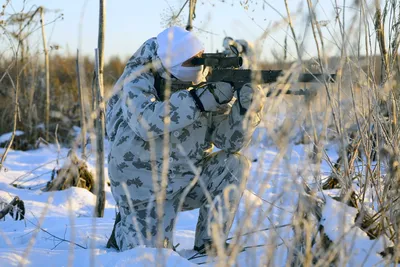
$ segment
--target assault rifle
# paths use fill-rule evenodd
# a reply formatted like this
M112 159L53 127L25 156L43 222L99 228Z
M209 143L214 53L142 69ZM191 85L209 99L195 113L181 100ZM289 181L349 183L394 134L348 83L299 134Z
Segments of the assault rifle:
M205 84L219 82L227 82L233 85L236 90L240 89L245 84L254 81L259 84L266 84L276 82L279 78L285 74L283 70L261 70L237 69L242 66L243 61L242 57L227 57L222 53L205 53L200 57L193 58L191 62L194 66L204 65L211 68L206 78L206 82L203 82L197 85L193 85L191 82L171 81L170 88L172 92L187 89L191 87L194 88L204 86ZM322 83L327 82L331 83L335 82L336 74L324 74L302 73L298 75L297 82L304 83ZM156 76L155 85L162 99L167 85L167 80ZM308 95L307 90L297 90L295 91L289 90L284 93L295 95ZM269 92L266 97L278 95L283 92L279 90L275 92ZM292 76L288 75L288 81Z

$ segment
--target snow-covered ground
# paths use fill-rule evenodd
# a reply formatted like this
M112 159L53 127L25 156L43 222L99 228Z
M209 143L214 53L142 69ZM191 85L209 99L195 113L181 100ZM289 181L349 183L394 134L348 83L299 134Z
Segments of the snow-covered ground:
M54 192L41 192L40 187L50 180L52 169L61 167L68 151L65 147L58 150L56 146L51 145L32 151L10 151L5 164L5 170L0 171L0 200L7 203L17 195L25 202L26 212L26 220L15 221L8 215L0 224L0 266L14 266L18 265L39 266L151 266L157 264L169 266L189 266L201 263L212 265L215 259L206 257L192 258L196 253L192 250L198 210L190 211L180 213L174 235L174 245L179 244L176 251L139 247L122 253L105 247L113 226L115 215L115 202L107 185L106 190L106 206L103 218L93 218L95 198L89 191L79 188L71 188L67 190ZM287 151L280 151L276 148L264 145L262 141L256 145L250 146L245 152L248 157L254 161L249 178L247 189L243 195L233 228L232 233L239 230L246 233L260 229L270 229L243 236L245 246L264 245L247 249L237 257L238 266L260 266L272 260L272 266L283 266L287 263L289 247L293 236L292 228L285 225L291 223L297 202L299 189L303 180L312 181L312 167L308 161L308 146L290 146ZM342 247L341 265L356 266L371 266L383 264L382 259L378 253L383 250L385 244L383 240L369 240L366 234L354 226L355 210L332 199L325 194L326 204L322 214L326 233L337 245ZM16 180L27 189L15 188L9 184ZM337 158L335 150L327 148L328 155L334 159ZM323 162L321 167L322 175L330 170ZM92 156L89 160L89 168L94 168L94 160ZM240 224L251 216L245 225ZM0 154L5 151L0 148Z

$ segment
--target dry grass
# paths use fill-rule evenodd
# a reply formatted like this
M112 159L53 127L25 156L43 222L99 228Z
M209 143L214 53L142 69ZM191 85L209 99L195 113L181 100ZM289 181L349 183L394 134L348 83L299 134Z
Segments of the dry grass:
M237 226L230 240L235 240L227 250L221 245L226 241L217 224L210 228L217 246L218 257L213 259L218 266L234 265L247 241L252 239L245 234L262 228L267 219L272 225L290 216L291 220L290 230L283 236L278 226L269 228L267 234L260 230L259 235L265 237L263 248L265 257L259 258L257 263L261 266L274 266L282 250L286 251L286 266L326 266L346 263L348 256L346 250L333 242L325 233L320 221L325 201L320 197L326 190L335 188L340 190L335 199L359 210L354 226L366 232L372 240L384 235L393 242L393 248L387 250L394 258L387 257L387 265L399 257L400 189L400 167L398 114L400 97L397 83L399 79L398 51L400 40L400 8L395 0L390 0L372 7L364 0L350 4L357 10L347 17L342 8L337 6L336 22L339 28L339 37L333 36L332 44L326 44L322 23L317 20L312 2L307 0L307 17L317 52L317 58L305 60L306 54L292 27L293 16L290 5L286 3L286 17L269 28L255 45L256 49L261 47L264 38L278 29L273 26L289 23L290 28L289 41L296 44L296 61L290 62L280 59L273 63L256 62L261 68L283 66L293 75L300 72L316 72L328 73L333 70L337 71L338 78L335 84L304 85L300 84L271 84L264 87L265 92L278 88L285 90L307 87L318 92L313 97L304 98L281 95L277 97L258 99L264 103L264 116L260 129L268 134L268 140L253 139L253 145L271 145L277 148L277 153L267 171L261 162L252 174L259 174L257 192L252 192L261 202L268 203L269 208L264 210L255 202L244 200L246 212L238 215ZM22 90L20 102L28 110L44 108L29 106L35 94L29 94L29 88L33 86L29 77L43 77L38 74L23 73L17 68L10 77ZM286 191L289 186L279 186L273 199L264 199L265 193L277 177L275 173L276 168L281 169L286 167L287 183L293 191ZM308 147L308 154L301 158L302 170L295 169L288 156L292 153L293 143L301 143ZM298 194L295 211L289 212L280 206L286 193ZM165 163L161 186L166 186L168 163L168 138L165 138ZM326 150L326 144L337 144L339 159L330 159ZM154 197L159 205L158 214L162 221L162 200L166 196L162 194ZM25 124L32 128L33 122L43 122L43 110L37 112L37 118ZM326 52L331 46L337 47L341 53L336 57L331 57ZM88 122L97 115L97 110L88 108ZM76 101L76 93L71 86L67 100ZM321 167L323 162L330 166L330 174L323 173ZM73 70L66 70L64 74L73 76L72 81L76 78ZM11 113L13 107L5 105L4 112ZM2 117L3 124L10 123L13 119ZM20 59L20 53L16 52L12 62ZM93 132L93 123L88 123L88 130ZM18 121L24 125L26 116ZM200 172L192 163L194 173ZM10 86L3 78L0 83ZM215 203L208 197L211 206ZM253 256L252 252L248 252L249 258ZM343 230L342 236L349 234ZM28 56L26 64L31 62ZM107 78L107 66L104 74ZM7 95L6 99L14 99Z

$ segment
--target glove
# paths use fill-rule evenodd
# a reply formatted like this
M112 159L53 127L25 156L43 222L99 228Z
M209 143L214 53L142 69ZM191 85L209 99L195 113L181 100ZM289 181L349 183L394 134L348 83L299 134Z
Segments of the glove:
M195 90L195 93L191 93L195 101L197 106L203 111L217 111L220 106L221 105L229 103L232 99L234 95L234 88L229 83L221 82L209 84L201 88Z
M241 89L237 92L238 96L238 100L240 108L240 112L243 116L250 107L252 107L252 111L257 112L259 112L262 108L262 95L261 93L262 91L260 86L257 86L253 87L250 83L246 83L248 84L243 85Z

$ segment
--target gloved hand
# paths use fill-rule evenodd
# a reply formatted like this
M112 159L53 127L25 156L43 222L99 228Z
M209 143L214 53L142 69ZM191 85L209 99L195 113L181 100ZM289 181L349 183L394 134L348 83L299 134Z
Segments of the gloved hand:
M218 83L209 84L196 90L196 94L199 100L204 108L204 111L217 111L218 107L223 104L229 103L232 99L234 94L234 89L231 84L223 82L216 82Z
M262 105L262 90L260 86L253 86L249 83L245 84L245 86L244 84L240 90L238 90L238 99L241 111L241 115L245 115L244 114L250 107L251 106L252 107L252 111L257 112L261 111Z

